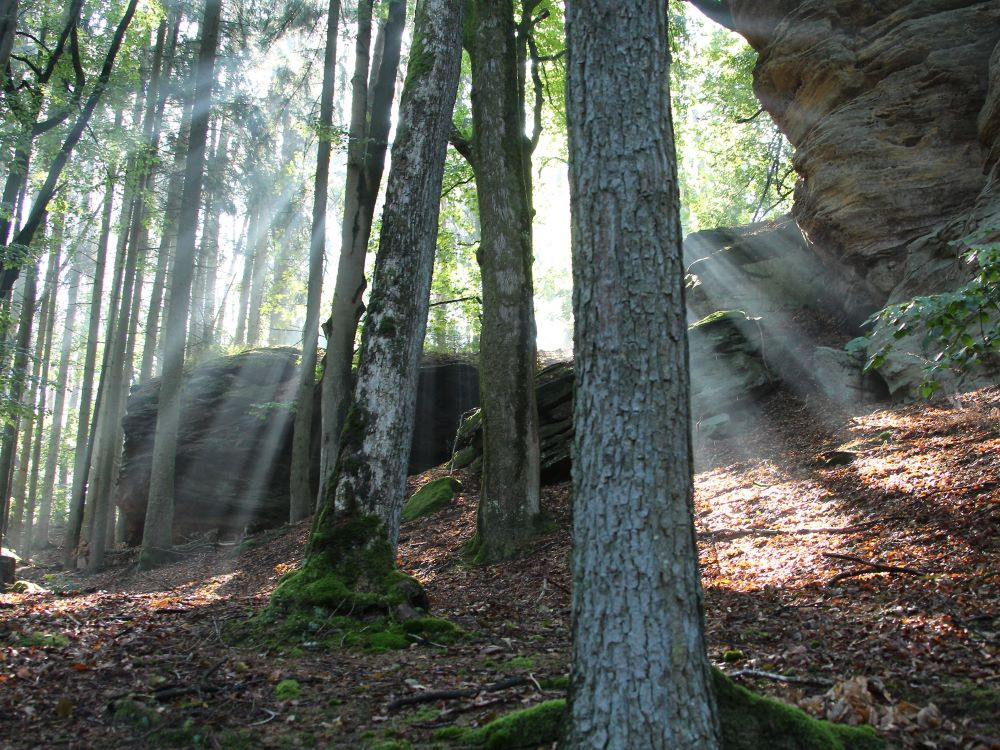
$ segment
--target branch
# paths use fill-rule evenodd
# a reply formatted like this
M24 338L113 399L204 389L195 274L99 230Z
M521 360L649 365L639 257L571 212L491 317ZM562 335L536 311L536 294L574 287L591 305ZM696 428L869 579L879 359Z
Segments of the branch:
M17 36L21 36L30 39L47 52L51 53L51 51L47 45L41 40L35 36L28 32L20 30L15 32Z
M482 300L477 296L467 296L458 298L446 300L430 303L429 307L433 307L443 305L467 301L477 301L481 306Z
M532 33L527 35L527 43L531 60L530 65L530 72L532 80L534 97L533 108L533 129L530 141L530 149L529 153L533 153L536 149L539 141L542 127L543 87L539 71L539 58L537 46ZM547 11L540 18L547 16Z
M449 139L450 143L460 155L464 157L469 164L474 167L474 160L471 142L459 131L457 127L453 126Z
M777 673L753 669L740 669L726 675L730 678L745 677L755 677L768 679L785 683L807 685L823 687L828 687L832 685L832 681L822 678L804 678L782 675Z
M706 16L711 20L730 30L736 31L734 20L726 0L686 0L692 5L702 12Z

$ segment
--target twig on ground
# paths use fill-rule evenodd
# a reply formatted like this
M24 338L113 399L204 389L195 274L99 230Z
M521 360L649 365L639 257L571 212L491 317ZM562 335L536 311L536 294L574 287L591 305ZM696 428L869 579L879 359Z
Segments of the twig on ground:
M754 677L772 680L790 684L796 684L826 687L832 686L833 682L824 678L812 678L788 676L777 673L753 669L740 669L728 674L731 679L739 677Z

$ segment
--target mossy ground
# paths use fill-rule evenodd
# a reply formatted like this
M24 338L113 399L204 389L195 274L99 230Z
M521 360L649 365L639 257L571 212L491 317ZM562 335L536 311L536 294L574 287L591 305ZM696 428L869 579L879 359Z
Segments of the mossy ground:
M452 477L446 476L428 482L409 499L402 510L402 521L407 522L436 512L451 503L456 493L461 490L462 486L460 482Z
M871 729L834 724L812 718L797 708L751 692L734 683L717 670L713 670L713 681L719 708L723 750L877 750L885 746ZM465 745L506 750L538 746L559 740L562 731L566 708L566 700L556 699L505 715L475 730L452 727L434 734L435 739Z

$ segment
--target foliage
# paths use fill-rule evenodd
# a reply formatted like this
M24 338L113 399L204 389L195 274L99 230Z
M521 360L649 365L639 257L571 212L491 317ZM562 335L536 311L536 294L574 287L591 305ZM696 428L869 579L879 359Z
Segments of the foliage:
M963 248L959 256L973 269L973 276L968 282L953 291L916 297L905 302L890 305L870 316L864 324L874 326L871 334L849 342L848 349L852 351L867 349L875 339L889 333L886 343L870 354L865 366L867 371L877 369L885 364L888 355L902 339L923 335L919 343L922 352L924 380L920 388L921 394L929 399L940 387L943 376L948 372L963 373L981 364L1000 349L1000 231L994 228L983 228L961 241Z
M682 203L682 218L686 232L758 221L774 213L788 210L795 177L791 162L791 147L755 97L751 78L757 55L741 36L698 19L685 3L671 3L672 56L671 87Z

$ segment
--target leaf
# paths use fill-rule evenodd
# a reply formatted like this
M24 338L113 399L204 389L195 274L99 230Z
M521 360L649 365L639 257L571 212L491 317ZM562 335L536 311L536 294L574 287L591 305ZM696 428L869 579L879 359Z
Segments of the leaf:
M56 714L62 718L68 718L72 715L74 706L73 702L64 697L57 702L55 708Z

